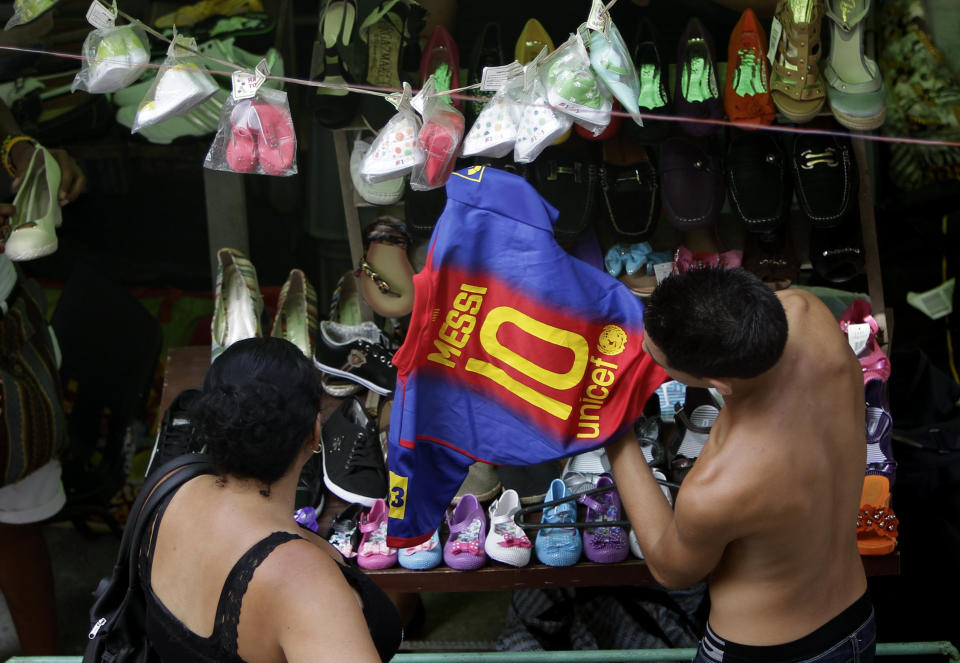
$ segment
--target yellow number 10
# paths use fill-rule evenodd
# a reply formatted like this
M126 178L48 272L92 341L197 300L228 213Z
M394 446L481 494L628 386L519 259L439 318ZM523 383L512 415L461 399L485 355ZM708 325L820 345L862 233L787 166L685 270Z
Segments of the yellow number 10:
M576 386L584 376L588 361L589 347L585 338L574 332L557 328L532 318L513 308L502 306L490 311L483 323L479 333L482 346L487 353L520 373L554 389L565 390ZM511 323L528 334L546 342L573 351L573 361L567 373L558 373L544 368L500 343L496 335L504 323ZM566 420L570 415L572 407L518 381L501 368L483 360L470 358L465 365L465 369L488 378L524 400L561 420Z

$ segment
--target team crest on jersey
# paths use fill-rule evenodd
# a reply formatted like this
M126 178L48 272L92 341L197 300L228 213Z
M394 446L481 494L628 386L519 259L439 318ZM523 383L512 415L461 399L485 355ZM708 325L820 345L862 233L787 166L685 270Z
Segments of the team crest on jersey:
M452 174L464 179L474 182L479 183L482 181L483 174L485 170L486 166L474 166L467 169L465 174L454 172Z
M607 325L601 332L597 344L597 350L601 353L608 356L613 356L621 354L625 349L627 341L627 334L622 328L616 325Z

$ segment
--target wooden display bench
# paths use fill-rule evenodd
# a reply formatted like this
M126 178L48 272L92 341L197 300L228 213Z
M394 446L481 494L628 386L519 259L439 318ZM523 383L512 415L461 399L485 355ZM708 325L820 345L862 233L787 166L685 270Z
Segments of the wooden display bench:
M552 567L537 563L520 568L509 567L492 562L484 568L474 571L459 571L443 566L427 571L413 571L397 567L366 572L384 589L405 592L444 592L485 591L551 587L612 586L650 584L655 582L645 563L631 557L626 562L608 565L582 561L571 567ZM168 354L160 406L162 413L183 389L200 387L210 362L210 349L204 345L171 349ZM873 576L898 575L900 571L900 555L896 552L890 555L862 557L867 574ZM318 519L321 534L328 533L333 516L346 506L345 502L328 493L322 513ZM322 410L325 417L332 413L338 402L337 398L325 397Z

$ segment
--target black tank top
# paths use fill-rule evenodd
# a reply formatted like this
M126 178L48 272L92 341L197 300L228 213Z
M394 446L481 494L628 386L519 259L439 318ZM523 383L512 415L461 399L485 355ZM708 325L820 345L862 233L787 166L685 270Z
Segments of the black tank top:
M292 533L280 531L274 532L252 546L235 564L226 578L218 603L213 631L210 637L203 637L191 631L161 603L153 591L150 582L153 557L159 523L172 495L161 506L151 532L149 546L141 546L140 575L145 592L146 614L146 633L149 641L163 663L247 663L237 654L237 632L242 598L256 569L278 545L302 537ZM347 581L361 597L363 614L373 641L382 661L389 661L398 650L403 632L399 615L390 599L370 578L357 568L337 564Z

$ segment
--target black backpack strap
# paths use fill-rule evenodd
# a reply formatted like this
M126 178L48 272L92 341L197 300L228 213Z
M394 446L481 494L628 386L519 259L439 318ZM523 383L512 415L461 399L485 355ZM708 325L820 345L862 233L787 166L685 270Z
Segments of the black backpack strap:
M122 612L130 600L131 594L138 586L138 562L139 546L152 513L163 500L186 482L198 476L211 473L214 468L208 456L200 454L185 454L172 459L158 468L142 486L132 507L123 533L111 582L119 581L125 571L128 578L125 594L117 612ZM112 592L104 591L91 608L91 615L95 620L88 638L93 639L101 627L105 625L104 613L102 602L111 600ZM127 568L123 569L123 563L127 563Z

